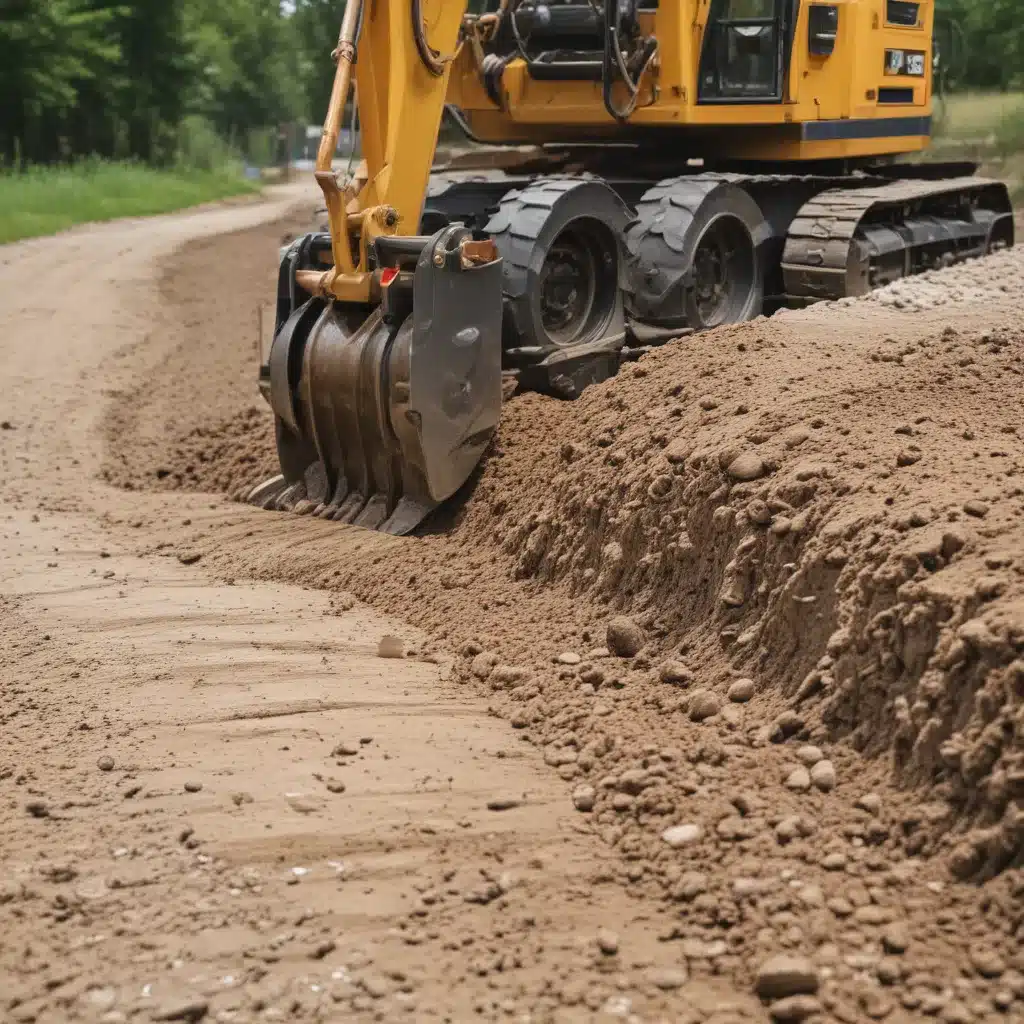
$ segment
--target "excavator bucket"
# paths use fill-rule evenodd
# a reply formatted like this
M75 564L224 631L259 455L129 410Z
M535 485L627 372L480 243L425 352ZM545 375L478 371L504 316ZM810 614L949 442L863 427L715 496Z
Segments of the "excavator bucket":
M377 239L382 300L367 316L366 307L312 298L294 310L274 337L264 374L264 392L275 413L280 474L256 487L247 500L264 508L311 514L396 535L407 534L466 481L481 457L498 423L501 404L502 269L492 241L474 241L467 228L448 226L430 237Z

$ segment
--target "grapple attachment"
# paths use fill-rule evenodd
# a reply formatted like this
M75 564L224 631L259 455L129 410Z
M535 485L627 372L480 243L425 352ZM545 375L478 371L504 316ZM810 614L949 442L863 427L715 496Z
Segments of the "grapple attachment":
M496 427L501 407L502 270L492 242L475 242L467 229L452 225L427 238L378 239L377 253L381 267L382 302L373 309L313 298L293 311L272 341L263 391L274 409L281 474L254 488L247 500L260 506L316 515L397 535L408 533L464 483L478 463Z

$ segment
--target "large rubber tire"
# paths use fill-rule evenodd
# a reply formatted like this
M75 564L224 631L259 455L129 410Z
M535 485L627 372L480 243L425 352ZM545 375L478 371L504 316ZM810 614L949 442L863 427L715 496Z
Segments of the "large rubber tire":
M761 313L764 299L764 273L762 247L772 232L759 207L750 195L725 175L702 175L664 180L643 194L625 236L627 278L625 288L627 313L632 319L659 327L704 329L751 319ZM735 256L727 273L729 288L722 292L721 301L708 303L704 255L717 247L732 248Z
M539 350L538 354L591 345L612 337L620 347L624 325L622 295L623 273L622 238L630 215L627 206L603 180L578 178L541 179L524 188L507 193L486 226L502 257L504 305L503 342L506 351ZM569 285L570 302L559 312L548 300L558 288L551 284L552 262L559 252L567 253L565 266L579 270L575 280L594 277L585 294ZM565 323L556 327L560 315Z

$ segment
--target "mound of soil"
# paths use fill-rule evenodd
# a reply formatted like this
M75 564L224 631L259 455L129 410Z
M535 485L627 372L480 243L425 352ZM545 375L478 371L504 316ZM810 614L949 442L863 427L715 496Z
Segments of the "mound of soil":
M1024 921L1024 420L1019 398L1024 368L1021 280L1024 251L1014 251L893 286L868 298L787 312L664 346L570 404L526 394L507 403L496 440L465 500L412 541L400 542L305 518L254 511L244 550L210 550L204 564L348 591L427 630L438 644L461 651L455 674L534 745L571 788L573 804L621 857L620 881L643 894L680 903L679 937L715 970L749 983L764 945L809 951L827 968L837 1018L885 1018L894 1002L877 986L917 978L899 991L903 1008L1000 1005L999 976L1021 980ZM228 427L204 419L181 457L162 451L163 483L235 489L251 465L253 484L271 470L269 414L240 412ZM999 974L978 969L958 997L921 994L944 986L943 963L976 954ZM893 967L898 920L907 921L915 950ZM124 481L137 487L153 480L152 465Z

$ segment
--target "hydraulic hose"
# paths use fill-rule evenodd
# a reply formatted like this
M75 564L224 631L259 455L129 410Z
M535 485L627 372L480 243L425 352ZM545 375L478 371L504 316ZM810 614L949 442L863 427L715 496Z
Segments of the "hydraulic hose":
M604 0L603 12L605 24L605 40L602 75L603 101L608 114L618 121L627 121L636 108L641 80L657 52L657 41L652 38L645 39L636 79L632 77L623 55L620 34L620 13L619 0ZM612 90L616 78L622 82L629 94L629 99L625 107L619 109L615 104ZM635 21L635 4L632 15Z
M419 56L424 66L434 77L440 77L454 58L455 54L443 56L431 47L427 41L423 22L421 0L411 0L411 11L413 34Z

